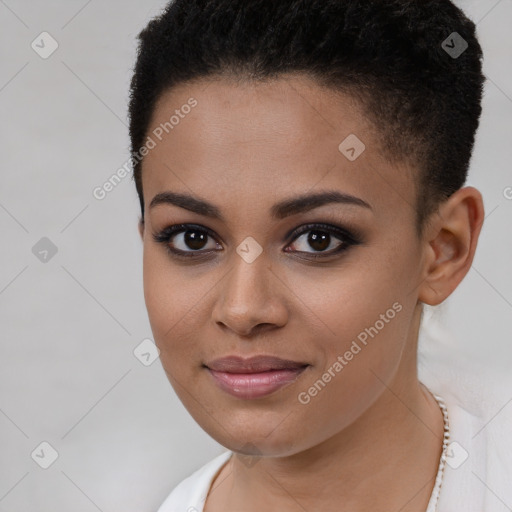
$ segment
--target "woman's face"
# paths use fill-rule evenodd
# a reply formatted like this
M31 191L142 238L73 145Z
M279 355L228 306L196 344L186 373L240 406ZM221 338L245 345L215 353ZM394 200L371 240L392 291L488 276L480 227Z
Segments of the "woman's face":
M164 369L176 393L199 425L219 443L236 452L281 456L294 454L320 444L355 422L380 397L390 381L405 387L416 381L415 357L418 321L418 286L422 280L422 249L414 230L415 193L412 169L387 163L381 156L371 129L350 97L337 95L302 77L292 76L263 84L242 86L223 80L182 85L163 95L154 110L143 168L145 223L143 230L144 292L151 327ZM220 386L207 365L216 359L232 355L248 358L257 355L273 356L307 365L302 370L274 372L275 380L284 379L279 387L251 385L251 377L243 375L227 390ZM326 192L359 198L351 201L304 200ZM171 196L151 206L154 196L168 192L191 198L179 207ZM169 237L166 228L186 224Z

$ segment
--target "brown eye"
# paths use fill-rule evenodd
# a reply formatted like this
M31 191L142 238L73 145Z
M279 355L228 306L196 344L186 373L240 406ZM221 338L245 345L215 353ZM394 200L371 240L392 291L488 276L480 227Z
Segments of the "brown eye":
M328 232L316 229L318 230L311 230L298 237L294 242L293 245L298 252L309 252L307 248L311 248L318 252L323 252L330 249L335 250L345 242L338 240L336 243L336 237L334 237Z
M301 227L292 233L293 243L287 247L292 247L292 250L286 250L286 252L295 252L304 253L310 255L309 257L317 258L326 257L343 252L352 246L357 245L361 243L360 235L354 235L345 229L325 224L310 224Z
M174 255L189 257L199 256L200 253L210 252L218 247L214 239L213 234L209 229L192 225L175 225L166 228L159 233L152 236L155 242L164 244L169 252ZM208 248L208 244L210 237L212 240Z

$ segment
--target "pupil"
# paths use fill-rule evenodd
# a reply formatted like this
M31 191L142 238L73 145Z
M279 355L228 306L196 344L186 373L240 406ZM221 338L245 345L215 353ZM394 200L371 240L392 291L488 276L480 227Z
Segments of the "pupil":
M330 240L330 236L328 233L317 231L311 231L309 236L308 241L313 248L319 251L323 251L329 246Z
M207 234L203 232L189 230L184 233L185 243L192 249L202 249L205 245Z

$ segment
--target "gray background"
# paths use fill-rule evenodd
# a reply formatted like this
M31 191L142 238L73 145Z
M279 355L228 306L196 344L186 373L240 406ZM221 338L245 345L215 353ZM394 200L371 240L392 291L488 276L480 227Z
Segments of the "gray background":
M0 97L2 157L0 177L0 340L0 512L75 512L154 511L178 481L224 450L195 424L173 392L158 360L146 367L132 353L142 340L152 337L144 304L142 282L142 247L136 227L139 209L135 188L130 175L100 202L91 193L127 161L129 146L126 115L129 83L135 54L137 32L165 5L166 1L49 1L0 0ZM469 358L498 380L510 366L512 353L511 332L512 305L511 236L512 194L511 147L512 95L512 0L461 0L456 3L477 23L478 34L485 53L484 71L488 79L483 104L484 110L468 182L483 193L487 216L472 269L451 297L425 321L425 328L459 356ZM48 59L42 59L30 46L42 31L48 31L60 46ZM30 455L44 441L49 442L60 455L48 469L42 469ZM45 264L31 250L45 236L59 249Z

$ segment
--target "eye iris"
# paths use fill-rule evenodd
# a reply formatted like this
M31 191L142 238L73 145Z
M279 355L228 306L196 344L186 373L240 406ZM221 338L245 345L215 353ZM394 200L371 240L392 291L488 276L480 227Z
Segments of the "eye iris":
M308 237L308 242L315 250L322 251L328 247L330 243L330 235L327 233L319 231L311 231Z
M203 248L205 244L208 235L203 232L191 230L187 230L184 235L184 239L186 244L192 249L198 250Z

